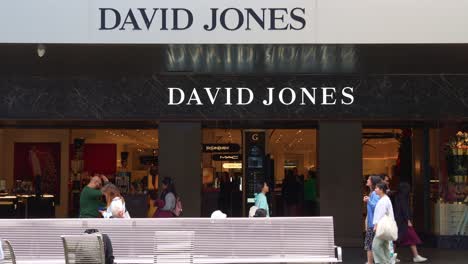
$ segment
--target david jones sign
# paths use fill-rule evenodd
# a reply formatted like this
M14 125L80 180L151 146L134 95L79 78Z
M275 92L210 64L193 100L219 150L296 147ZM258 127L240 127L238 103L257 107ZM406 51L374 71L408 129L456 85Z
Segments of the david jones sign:
M144 7L119 10L115 8L105 7L107 8L99 8L100 22L99 30L116 30L123 31L127 30L134 31L150 30L155 28L161 31L178 31L190 29L193 25L195 19L202 19L207 21L203 23L202 29L206 31L213 31L219 29L230 31L244 30L247 31L252 30L252 28L265 30L301 30L305 28L307 22L305 17L306 13L306 9L301 7L287 8L236 8L232 7L228 8L208 8L206 14L199 17L195 17L193 12L186 8L148 8Z
M468 33L467 4L465 0L455 1L409 0L402 1L388 0L371 1L367 0L355 1L333 0L181 0L174 1L154 0L49 0L44 1L32 0L18 0L14 1L3 1L0 10L0 25L9 25L0 27L0 43L12 43L117 44L285 44L334 44L449 43L468 43ZM451 15L441 19L440 9ZM431 8L420 8L425 2ZM404 10L404 12L393 12L396 10ZM417 24L413 21L425 21Z
M168 87L168 105L213 105L217 104L230 105L248 105L256 101L260 101L263 105L268 106L278 103L284 105L350 105L354 103L354 87L348 87L339 88L335 87L315 87L307 88L303 87L294 89L289 87L279 88L269 87L262 91L262 98L257 98L253 89L245 87L239 87L235 88L229 87L216 87L194 88L188 91L177 87Z

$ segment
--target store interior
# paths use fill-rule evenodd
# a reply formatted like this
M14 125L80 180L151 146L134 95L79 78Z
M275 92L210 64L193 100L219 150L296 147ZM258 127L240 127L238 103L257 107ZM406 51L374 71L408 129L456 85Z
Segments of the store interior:
M315 129L265 129L266 153L270 166L267 177L270 187L270 197L272 205L272 209L278 217L284 215L284 206L282 202L282 187L285 176L289 171L295 175L297 182L302 184L296 194L300 205L304 197L303 188L304 183L309 173L316 173L316 162L317 158L316 149L317 134ZM202 156L203 166L203 206L202 211L204 216L209 216L214 209L219 208L223 209L231 216L242 216L242 199L246 199L242 191L246 184L242 182L243 176L243 159L218 161L215 153L203 152ZM243 155L243 132L250 130L232 129L203 129L203 144L236 144L240 146L239 150L230 154ZM224 188L225 182L227 182L229 193L225 193ZM301 209L295 215L304 215Z
M93 174L104 175L119 186L125 195L134 197L129 199L133 214L139 217L151 217L156 209L147 193L157 190L158 172L159 141L158 128L149 129L61 129L0 128L0 187L1 217L77 217L79 209L79 195L82 188ZM362 179L362 194L368 193L365 182L368 175L389 175L391 189L397 190L400 182L409 182L412 186L412 203L416 217L415 222L426 230L443 235L468 234L466 225L459 225L467 217L466 208L468 189L467 162L468 158L468 133L465 125L458 123L436 124L428 128L419 127L405 128L363 128L362 133ZM266 180L270 186L269 199L273 216L305 216L320 215L320 177L327 177L317 173L317 151L318 129L277 129L265 129L265 161L268 168ZM202 216L207 217L215 210L222 209L229 217L245 216L246 186L244 151L246 129L214 128L203 128L201 143L205 146L227 145L235 147L227 151L205 151L202 146L200 153L202 172L199 176L202 183ZM298 185L294 189L296 201L293 209L285 203L284 183L287 175L293 175ZM36 186L34 179L38 174L42 175L41 186ZM32 199L38 193L42 199Z
M124 193L142 193L149 189L154 189L153 182L148 172L151 167L157 164L158 136L158 129L23 129L9 128L0 130L0 148L3 154L0 160L0 196L4 200L8 198L15 199L21 204L40 202L42 207L52 208L43 213L39 212L28 212L36 206L29 205L25 213L8 211L4 213L11 216L47 217L77 217L79 210L79 195L82 188L88 183L91 176L96 175L104 175L112 182L116 183ZM42 174L40 187L34 184L37 174ZM33 199L37 194L41 195L41 199ZM149 204L145 203L144 208L150 208Z

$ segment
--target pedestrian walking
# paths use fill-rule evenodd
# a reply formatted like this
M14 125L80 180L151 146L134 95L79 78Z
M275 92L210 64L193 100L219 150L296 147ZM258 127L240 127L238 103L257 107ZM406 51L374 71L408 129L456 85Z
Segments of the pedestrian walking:
M256 185L255 204L255 206L259 209L263 209L267 212L267 216L269 216L269 207L266 195L269 191L269 187L267 183L265 182L261 182Z
M165 177L162 181L162 192L159 199L156 200L156 206L158 207L153 217L160 218L164 218L175 217L174 213L173 213L176 208L177 196L175 185L173 181L170 177Z
M374 239L375 235L373 220L375 208L380 198L375 191L376 185L381 182L380 176L371 175L368 178L366 185L370 191L368 196L363 196L363 202L366 203L367 208L366 227L366 232L364 244L364 249L367 253L367 264L373 264L372 244Z
M374 230L376 232L380 221L385 217L383 216L388 216L393 222L395 218L394 216L393 207L390 198L385 194L388 189L387 184L381 182L376 185L375 192L380 198L375 208L373 220ZM376 236L373 241L372 246L372 250L373 254L374 262L380 264L388 264L394 262L391 255L390 248L390 241L381 239Z
M403 182L399 186L399 190L395 198L395 216L398 227L398 246L409 246L413 255L413 262L418 263L427 261L427 258L422 257L418 252L417 245L422 243L413 226L412 220L412 213L410 207L410 192L411 188L408 183Z

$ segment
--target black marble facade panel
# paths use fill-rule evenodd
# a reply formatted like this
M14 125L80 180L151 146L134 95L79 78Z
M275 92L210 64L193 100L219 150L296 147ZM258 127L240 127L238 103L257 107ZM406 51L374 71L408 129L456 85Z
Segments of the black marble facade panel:
M306 75L262 76L178 75L126 76L115 78L92 78L85 76L36 77L16 75L0 76L0 119L90 120L175 120L179 119L192 120L314 120L318 119L363 120L391 119L414 120L468 120L468 75L395 75L355 76L322 76ZM354 87L354 103L350 105L320 105L321 99L317 97L317 105L300 105L300 94L296 103L288 106L280 104L277 99L272 106L265 106L262 102L266 97L267 87L281 88L286 87L297 89L304 87L335 87L339 90L347 86ZM203 93L203 87L248 87L254 91L254 100L251 104L243 106L224 106L226 91L221 89L219 95L220 101L212 105L208 101L207 95ZM205 105L168 105L169 99L168 87L179 87L186 91L187 98L193 88L197 88ZM233 90L233 98L237 98L237 93Z

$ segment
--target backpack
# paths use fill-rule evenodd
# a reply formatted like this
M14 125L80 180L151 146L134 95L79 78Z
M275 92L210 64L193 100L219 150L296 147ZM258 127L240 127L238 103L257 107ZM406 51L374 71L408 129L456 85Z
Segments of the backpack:
M179 196L178 198L177 196L176 201L175 207L172 211L173 214L178 217L179 216L181 215L183 210L182 203Z

